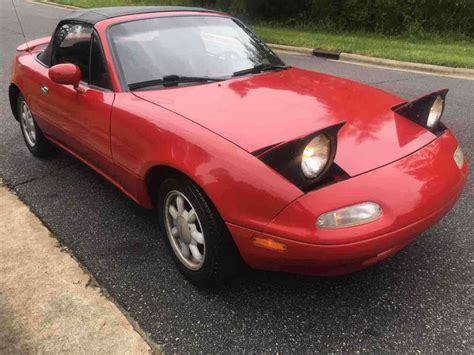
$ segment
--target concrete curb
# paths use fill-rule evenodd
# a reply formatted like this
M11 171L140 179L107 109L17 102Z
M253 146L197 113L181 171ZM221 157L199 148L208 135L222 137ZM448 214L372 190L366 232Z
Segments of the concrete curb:
M311 55L328 59L339 60L347 62L372 65L396 69L414 71L440 75L454 76L469 79L474 79L474 69L460 68L425 64L392 60L355 54L340 52L342 53L315 49L305 48L273 44L268 44L272 49L304 54Z
M377 58L354 54L345 53L341 53L339 59L344 61L383 66L392 68L410 70L430 73L444 75L450 75L463 76L469 78L474 79L474 70L465 68L458 68L434 65L416 63Z
M21 202L17 196L5 186L0 179L0 240L2 244L0 251L0 309L1 313L0 332L0 353L50 353L54 354L71 353L90 353L111 354L116 353L145 354L156 354L163 353L161 347L151 341L132 319L113 301L105 290L100 288L94 279L57 240L25 204Z

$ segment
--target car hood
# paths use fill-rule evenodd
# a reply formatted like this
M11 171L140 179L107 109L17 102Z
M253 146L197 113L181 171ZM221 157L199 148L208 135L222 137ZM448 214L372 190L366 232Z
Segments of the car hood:
M350 175L354 176L400 159L428 144L436 138L432 133L420 126L394 113L390 108L405 101L400 98L369 86L329 75L293 68L284 71L274 72L239 78L223 82L177 88L134 92L136 96L175 112L214 132L251 153L266 147L283 142L289 141L339 123L346 122L338 134L338 146L335 162Z

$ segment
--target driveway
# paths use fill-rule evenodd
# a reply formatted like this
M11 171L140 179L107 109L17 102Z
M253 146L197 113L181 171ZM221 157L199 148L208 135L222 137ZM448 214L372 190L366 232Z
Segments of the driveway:
M315 278L255 271L214 292L199 291L183 280L168 255L153 212L142 210L102 178L78 161L63 153L46 160L35 159L28 152L23 142L18 125L11 115L7 97L11 59L15 49L23 40L9 0L0 0L0 176L43 221L59 239L95 277L98 281L156 342L164 345L165 350L171 352L300 352L307 351L330 352L473 352L473 225L474 195L472 173L469 178L464 195L452 212L409 247L391 259L369 269L352 275L333 279ZM444 120L459 138L467 158L474 156L474 81L357 66L301 56L281 55L288 64L338 75L367 83L407 98L412 98L439 88L450 87ZM28 39L51 34L54 25L66 10L16 0Z

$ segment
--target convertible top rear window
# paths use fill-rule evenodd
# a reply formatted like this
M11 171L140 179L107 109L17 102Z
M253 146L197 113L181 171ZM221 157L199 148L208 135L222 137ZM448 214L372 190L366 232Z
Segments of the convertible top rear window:
M258 64L265 63L273 65L284 65L280 59L262 42L240 23L228 17L208 16L174 16L170 17L146 19L114 25L110 30L109 36L125 80L129 84L162 78L167 76L174 75L193 77L231 77L234 72L250 68Z
M46 48L40 53L39 53L37 57L42 63L48 67L51 65L51 57L52 45L50 44L48 44ZM52 39L51 40L52 42Z

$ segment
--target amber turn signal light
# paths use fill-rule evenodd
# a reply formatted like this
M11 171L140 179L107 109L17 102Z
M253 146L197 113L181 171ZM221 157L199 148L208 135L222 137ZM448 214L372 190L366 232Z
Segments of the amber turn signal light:
M254 237L252 239L252 243L256 246L275 251L280 252L286 252L288 248L287 245L268 238L264 238Z

